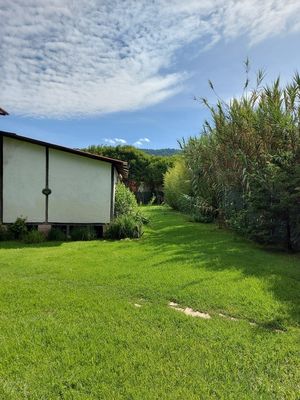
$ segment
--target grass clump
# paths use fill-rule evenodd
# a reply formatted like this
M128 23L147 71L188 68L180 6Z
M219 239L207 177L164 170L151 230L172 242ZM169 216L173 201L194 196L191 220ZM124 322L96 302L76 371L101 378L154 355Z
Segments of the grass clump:
M70 234L72 242L73 241L86 241L95 240L97 236L96 235L95 229L92 227L87 226L85 227L75 227L71 230Z
M8 229L6 226L0 224L0 241L5 241L13 239L13 235L12 234Z
M16 239L18 240L23 239L23 237L27 234L28 230L26 223L26 218L18 217L14 223L10 225L9 224L8 230L10 234L12 239Z
M109 227L105 235L106 238L113 239L120 239L129 238L136 239L141 237L143 233L143 222L132 215L121 215L114 219L114 220Z
M143 233L143 225L148 223L149 219L143 215L138 206L137 201L134 195L129 188L122 183L118 183L116 187L115 202L115 218L109 226L105 234L105 237L111 239L122 239L129 238L136 239L141 237Z
M67 239L66 235L63 231L63 230L59 228L53 227L49 232L47 238L50 241L64 241Z
M23 235L22 240L24 243L31 244L41 243L45 241L46 239L45 235L41 232L35 229L32 230L27 232Z

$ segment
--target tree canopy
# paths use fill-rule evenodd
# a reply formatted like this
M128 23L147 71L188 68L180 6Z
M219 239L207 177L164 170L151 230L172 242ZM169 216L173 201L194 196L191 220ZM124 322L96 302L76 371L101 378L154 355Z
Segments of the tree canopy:
M172 164L173 166L174 156L170 157L166 156L157 156L145 153L145 152L132 146L126 145L111 146L99 145L93 145L83 150L84 150L94 154L99 154L110 157L127 161L129 165L129 171L128 182L130 183L134 182L139 186L142 182L149 187L151 191L155 192L162 189L163 181L163 175Z

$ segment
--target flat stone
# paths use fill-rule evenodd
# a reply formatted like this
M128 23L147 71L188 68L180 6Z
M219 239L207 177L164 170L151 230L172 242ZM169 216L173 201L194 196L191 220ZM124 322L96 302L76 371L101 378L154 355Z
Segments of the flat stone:
M169 302L169 306L174 309L183 313L189 316L206 319L210 319L211 317L208 313L204 313L193 309L188 307L184 308L179 307L177 303L171 302Z

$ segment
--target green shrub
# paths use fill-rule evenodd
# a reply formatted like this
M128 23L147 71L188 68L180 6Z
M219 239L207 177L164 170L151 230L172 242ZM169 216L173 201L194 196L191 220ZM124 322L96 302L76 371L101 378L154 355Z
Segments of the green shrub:
M26 225L26 218L18 217L14 223L10 225L9 226L8 230L11 235L13 239L22 239L24 235L25 236L28 231L28 229Z
M200 213L195 213L191 214L191 219L193 222L204 223L212 223L214 220L214 216L211 214L205 214L207 215Z
M36 229L32 229L34 230L28 231L24 234L23 233L22 239L25 243L29 244L40 243L45 241L46 239L45 235L37 230Z
M13 235L12 234L8 229L6 226L0 224L0 241L5 241L13 239Z
M189 172L184 160L180 157L175 163L173 167L168 170L164 176L164 186L165 200L168 205L174 209L182 211L186 211L187 203L186 196L189 196L191 192L191 186Z
M148 217L146 217L139 209L134 212L128 215L132 216L136 221L144 225L147 225L150 221Z
M116 217L129 214L137 210L138 206L137 201L133 193L122 183L118 183L116 186L115 201L115 213Z
M61 230L63 229L57 228L52 228L49 233L47 239L51 241L65 241L67 239L66 234Z
M137 238L141 237L143 230L143 224L149 223L149 219L144 216L139 209L137 201L133 193L122 183L118 183L116 187L115 204L115 218L109 227L107 233L106 231L105 237L113 239L133 238Z
M86 241L95 240L96 238L96 233L94 228L92 227L87 227L76 227L71 230L70 235L71 236L71 240L76 241Z
M112 239L137 238L140 238L143 233L143 222L139 219L132 215L120 215L113 221L106 232L105 237Z

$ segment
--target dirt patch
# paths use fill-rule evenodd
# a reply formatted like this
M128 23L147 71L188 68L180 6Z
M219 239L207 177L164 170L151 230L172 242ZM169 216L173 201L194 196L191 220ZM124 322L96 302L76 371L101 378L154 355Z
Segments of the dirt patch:
M178 304L173 302L169 302L169 306L174 309L178 311L182 312L187 315L194 317L206 319L210 319L211 317L208 313L204 313L193 309L188 307L184 308L181 307L180 308Z

